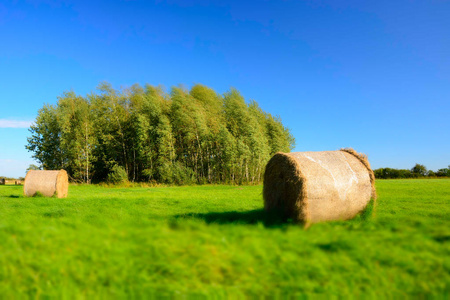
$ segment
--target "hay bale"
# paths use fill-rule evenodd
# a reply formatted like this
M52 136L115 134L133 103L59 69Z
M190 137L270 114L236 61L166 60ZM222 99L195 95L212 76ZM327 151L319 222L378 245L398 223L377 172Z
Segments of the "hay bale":
M38 192L44 196L51 197L55 195L59 198L63 198L67 197L68 191L68 176L66 170L30 170L27 174L25 178L24 185L24 196L34 196Z
M265 169L263 193L264 199L264 206L267 211L277 211L286 217L307 224L331 220L342 220L352 218L364 209L372 198L376 200L375 183L375 178L366 157L351 149L343 149L338 151L277 153L270 160Z
M5 179L4 178L0 178L0 185L5 185Z

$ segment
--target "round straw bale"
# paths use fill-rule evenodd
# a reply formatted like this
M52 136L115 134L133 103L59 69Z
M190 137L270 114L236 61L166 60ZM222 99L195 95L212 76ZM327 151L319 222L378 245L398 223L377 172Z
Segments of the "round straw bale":
M55 195L59 198L63 198L67 197L68 191L68 176L66 170L30 170L27 174L25 178L24 185L24 196L34 196L38 192L44 196L51 197Z
M265 169L263 193L265 211L276 211L285 217L307 224L323 221L351 219L365 208L371 199L376 199L375 186L375 177L366 156L359 154L352 149L343 149L338 151L277 153L271 158Z
M5 185L5 179L4 178L0 178L0 185Z

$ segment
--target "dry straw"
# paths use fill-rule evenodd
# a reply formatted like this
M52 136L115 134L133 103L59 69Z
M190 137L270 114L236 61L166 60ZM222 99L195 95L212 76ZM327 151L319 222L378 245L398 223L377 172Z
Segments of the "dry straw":
M66 170L30 170L27 174L25 178L24 185L24 196L34 196L38 192L44 196L51 197L55 195L59 198L63 198L67 197L68 191L68 176Z
M275 154L268 163L265 171L263 193L265 210L270 211L276 211L291 219L308 224L322 221L350 219L363 210L371 199L376 199L375 184L375 177L366 156L358 153L352 149L344 149L337 151L309 152L279 153Z

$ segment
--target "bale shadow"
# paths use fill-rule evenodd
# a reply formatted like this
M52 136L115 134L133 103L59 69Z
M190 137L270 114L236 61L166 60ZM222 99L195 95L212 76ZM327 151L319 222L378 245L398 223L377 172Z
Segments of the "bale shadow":
M256 210L246 211L242 212L234 211L221 212L199 213L192 213L182 214L174 216L175 220L186 219L199 219L203 221L208 224L233 224L252 225L263 224L265 227L274 228L284 227L288 225L293 223L293 221L289 219L283 218L281 213L275 212L267 212L263 209L258 209Z
M20 196L16 195L8 195L10 196L6 196L6 198L20 198Z

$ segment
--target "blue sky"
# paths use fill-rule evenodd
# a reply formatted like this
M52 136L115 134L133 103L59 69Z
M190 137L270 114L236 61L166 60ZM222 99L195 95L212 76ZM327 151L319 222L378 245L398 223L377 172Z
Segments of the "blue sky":
M444 1L118 1L74 1L30 0L26 1L1 1L0 9L0 175L24 176L26 167L34 161L24 147L28 134L27 127L44 103L56 103L58 94L71 89L82 96L94 90L100 81L108 81L117 88L137 83L170 86L202 83L222 93L232 87L238 88L247 100L254 99L267 111L282 118L284 124L290 128L297 141L296 151L320 151L351 147L368 155L373 167L411 168L415 163L425 164L429 169L436 170L450 165L450 1Z

